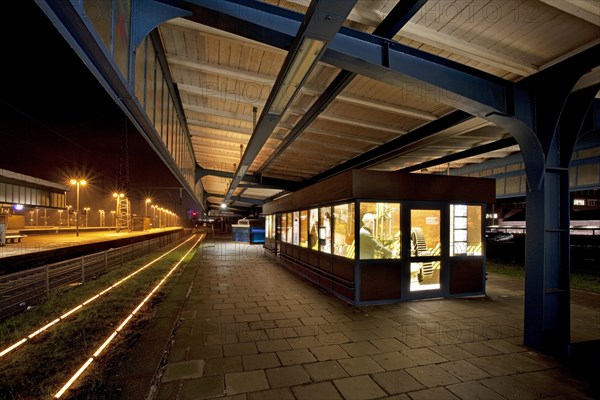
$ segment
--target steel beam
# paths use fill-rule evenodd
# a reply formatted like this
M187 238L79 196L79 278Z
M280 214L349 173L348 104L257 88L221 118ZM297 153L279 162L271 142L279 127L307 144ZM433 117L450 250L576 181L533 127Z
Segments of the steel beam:
M84 16L84 12L81 6L70 1L54 0L35 0L38 5L67 42L86 65L90 71L128 118L171 172L182 185L199 207L204 207L195 190L174 161L173 157L162 142L153 125L140 103L136 100L130 85L122 79L122 75L113 60L107 56L105 47L93 33L89 22Z
M333 80L289 133L277 148L261 166L257 172L261 173L293 143L317 118L328 106L347 86L358 74L343 69ZM404 1L400 1L375 30L372 34L384 37L391 38L395 36L404 25L426 2L426 0L408 0Z
M256 175L250 175L248 174L243 177L241 181L260 186L266 185L270 188L279 189L289 191L294 191L300 189L300 183L296 181L293 181ZM198 180L205 176L214 176L231 179L234 177L232 172L211 169L207 169L197 166L196 171L196 180Z
M272 113L269 109L274 105L277 95L290 88L284 87L285 78L293 64L305 40L309 38L323 42L323 50L316 56L314 61L302 77L300 82L294 82L299 88L327 47L330 41L337 33L355 4L357 0L349 0L342 2L334 0L313 0L310 5L305 15L302 23L294 33L294 40L290 46L289 51L256 126L233 177L230 185L224 197L224 202L228 201L273 131L278 124L285 109L280 113ZM237 4L233 13L238 12L243 5ZM262 9L265 5L253 3ZM220 2L219 9L224 2ZM272 21L265 21L270 25Z

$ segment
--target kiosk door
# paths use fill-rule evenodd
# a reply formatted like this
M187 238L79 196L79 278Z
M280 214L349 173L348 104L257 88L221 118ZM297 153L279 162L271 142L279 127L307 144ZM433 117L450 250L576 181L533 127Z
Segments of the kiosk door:
M410 234L409 240L410 244L407 264L410 269L410 283L408 289L409 298L422 298L436 296L432 291L439 291L441 296L443 291L442 266L442 237L444 230L443 224L445 213L441 207L431 207L423 208L411 207L407 210L409 218Z

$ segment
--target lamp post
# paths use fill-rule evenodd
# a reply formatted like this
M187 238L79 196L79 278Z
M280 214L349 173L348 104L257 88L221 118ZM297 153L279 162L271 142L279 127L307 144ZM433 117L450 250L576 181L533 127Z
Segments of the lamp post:
M156 205L152 205L151 207L153 211L152 227L155 228L156 226L156 210L157 206Z
M64 210L58 210L59 216L59 226L62 227L62 214Z
M147 212L148 204L152 202L153 201L149 198L148 197L145 201L145 211L144 215L145 217L149 214Z
M145 231L146 229L146 223L145 223L148 216L147 207L148 209L148 204L152 202L153 201L149 198L146 198L145 203L144 221L143 226Z
M80 214L79 209L80 205L79 198L80 186L84 186L87 184L86 180L82 179L71 179L69 184L77 186L76 187L76 236L79 236L79 222Z
M70 205L68 205L66 206L67 210L67 217L66 215L67 223L67 228L71 227L70 226L70 209L73 207Z
M113 210L111 211L112 217L112 225L114 228L115 224L115 211Z
M84 207L85 213L85 225L87 229L88 226L88 222L90 207Z
M101 209L97 211L99 211L99 225L100 227L104 227L105 225L105 211L102 209Z

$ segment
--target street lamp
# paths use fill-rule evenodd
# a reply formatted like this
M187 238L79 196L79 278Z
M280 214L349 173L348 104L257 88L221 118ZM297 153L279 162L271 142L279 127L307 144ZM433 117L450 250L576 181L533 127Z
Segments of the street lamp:
M59 226L62 227L62 214L64 210L58 210L59 216Z
M145 203L145 207L144 218L143 227L145 231L146 229L146 221L148 217L148 211L147 213L148 204L152 202L153 201L149 198L146 198Z
M104 227L105 225L105 211L102 209L101 209L97 211L99 211L99 223L100 227Z
M76 236L79 236L79 222L80 214L79 209L80 205L79 198L80 186L85 186L87 183L87 181L83 179L71 179L69 184L77 186L76 187Z
M147 211L148 204L152 202L153 201L149 198L148 197L145 201L145 211L144 215L146 218L148 214Z
M67 222L67 228L71 227L70 226L70 211L72 207L71 205L67 205L66 207L67 209L67 218L66 216Z
M85 225L87 229L88 226L88 217L90 209L90 207L84 207L85 213Z
M114 228L115 224L115 211L113 210L111 211L112 217L112 225Z

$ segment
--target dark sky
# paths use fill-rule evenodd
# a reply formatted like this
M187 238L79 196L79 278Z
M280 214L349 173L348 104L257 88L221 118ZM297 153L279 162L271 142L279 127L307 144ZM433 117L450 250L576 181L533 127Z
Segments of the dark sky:
M186 195L179 207L179 189L162 189L180 186L133 125L126 120L121 111L38 7L31 0L7 3L9 10L3 15L24 22L16 28L14 24L0 24L0 32L5 39L2 47L3 57L3 78L0 93L0 167L58 183L66 183L70 177L79 176L89 178L90 186L82 196L82 208L84 201L99 203L98 208L112 204L107 197L117 186L120 157L120 138L123 127L127 124L129 171L132 207L146 196L150 196L172 209L185 212L194 206Z

